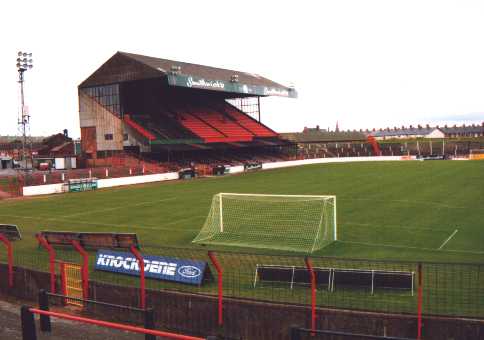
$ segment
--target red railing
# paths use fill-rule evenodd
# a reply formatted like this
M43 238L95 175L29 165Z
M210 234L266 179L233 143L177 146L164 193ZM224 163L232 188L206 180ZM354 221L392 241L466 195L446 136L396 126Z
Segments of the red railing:
M23 340L35 340L36 338L34 314L62 319L114 329L136 333L157 336L170 339L187 340L202 340L215 339L211 337L204 338L185 335L161 331L128 325L117 323L93 319L57 312L49 311L33 308L26 306L21 306L21 316Z
M218 323L220 326L223 325L223 271L221 266L216 257L214 252L210 251L209 250L208 255L212 263L215 267L218 275Z
M138 260L140 271L140 308L145 310L146 306L146 301L145 280L144 260L142 256L139 251L138 251L134 245L131 245L130 250L136 258Z
M0 241L4 243L7 249L8 265L8 285L11 289L13 286L13 248L11 243L4 234L0 234Z
M49 255L50 280L50 292L52 293L56 293L56 288L55 267L55 261L56 253L54 249L47 241L44 237L39 234L36 234L36 237L40 245L46 249L48 251Z
M417 317L418 323L417 328L418 326L417 335L417 339L420 340L422 337L422 305L423 291L422 293L423 287L422 264L420 262L418 265L418 304Z
M311 260L308 256L305 259L306 266L309 272L311 281L311 328L313 331L316 330L316 277L313 268ZM312 335L314 335L313 332Z
M89 297L89 293L88 289L89 285L89 256L88 254L80 244L77 240L72 240L72 244L76 251L81 255L83 259L82 270L82 282L83 294L83 298L88 299Z

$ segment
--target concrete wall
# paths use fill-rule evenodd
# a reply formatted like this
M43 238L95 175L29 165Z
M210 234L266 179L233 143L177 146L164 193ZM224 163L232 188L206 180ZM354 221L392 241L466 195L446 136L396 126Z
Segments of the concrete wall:
M62 190L63 184L61 183L57 184L52 184L33 186L26 186L22 188L23 192L23 196L31 196L42 195L58 193L62 193Z
M176 172L169 173L165 173L148 175L139 176L135 176L115 178L102 179L98 180L98 188L105 188L119 186L136 184L154 182L171 180L175 180L179 178L178 173Z
M178 179L178 172L172 172L170 173L153 174L151 175L135 176L115 178L101 179L98 180L98 188L105 188L119 186L136 184L154 182ZM23 187L23 196L30 196L51 194L58 193L62 193L63 183L53 184Z
M277 168L297 166L313 164L336 163L357 162L380 161L399 161L404 159L400 156L380 156L376 157L370 156L365 157L350 157L328 158L306 159L302 160L286 161L281 162L263 163L263 169L273 169Z
M408 160L409 158L405 156L381 156L379 157L351 157L329 158L310 159L289 161L280 162L264 163L262 167L263 170L273 169L286 167L299 166L313 164L352 162L383 161L391 161ZM167 173L150 175L103 179L98 181L98 187L103 188L126 185L154 182L178 179L178 173L173 172L171 173ZM50 194L62 192L62 184L51 184L49 185L45 185L25 187L23 189L23 195L28 196ZM230 168L230 174L244 172L244 166L234 166Z

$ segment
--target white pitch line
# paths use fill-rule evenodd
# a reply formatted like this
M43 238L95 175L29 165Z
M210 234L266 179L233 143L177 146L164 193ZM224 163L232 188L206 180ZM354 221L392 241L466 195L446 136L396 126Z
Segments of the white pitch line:
M342 243L360 245L378 247L387 247L401 249L411 249L429 251L435 252L439 251L438 249L432 248L419 247L411 246L395 245L385 244L371 243L361 242L347 241L337 240L334 242ZM469 254L480 255L484 254L484 252L475 251L455 250L440 250L440 253L441 252L458 253Z
M162 202L167 201L174 200L177 198L173 197L171 198L167 198L159 200L153 201L142 202L138 203L123 205L107 208L95 210L86 211L65 215L58 216L61 218L77 216L81 215L90 214L95 214L95 213L111 211L121 209L146 205Z
M441 232L447 232L447 230L436 228L428 228L415 226L397 225L384 225L374 224L362 223L350 222L346 222L345 225L349 225L357 227L362 227L383 228L396 228L408 230L425 230Z
M343 197L339 197L338 200L355 201L367 201L384 202L389 203L387 202L398 203L402 203L414 205L432 205L437 206L454 209L465 209L466 207L455 206L449 205L445 203L430 201L406 200L387 200L372 198L358 198L346 197L346 199L343 195Z
M136 224L132 225L114 224L97 222L85 221L81 221L77 220L74 222L72 220L65 218L50 218L40 217L26 216L12 215L0 214L0 216L7 217L25 219L38 220L42 221L63 222L68 222L84 225L102 226L116 228L127 229L125 228L136 229L140 229L160 231L165 231L188 232L196 232L201 229L189 229L185 228L181 229L166 228L165 225L171 225L182 222L197 218L204 217L202 216L195 216L167 223L160 227L156 226L149 226Z
M455 235L458 231L458 229L456 229L442 244L438 249L439 250L441 250Z

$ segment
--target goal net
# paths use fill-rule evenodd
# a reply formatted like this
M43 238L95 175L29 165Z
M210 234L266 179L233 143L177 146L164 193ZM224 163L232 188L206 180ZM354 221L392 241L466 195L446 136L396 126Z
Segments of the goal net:
M323 247L337 239L336 214L336 196L284 195L220 193L214 195L208 216L200 232L192 242L210 245L234 246L284 250L311 253Z

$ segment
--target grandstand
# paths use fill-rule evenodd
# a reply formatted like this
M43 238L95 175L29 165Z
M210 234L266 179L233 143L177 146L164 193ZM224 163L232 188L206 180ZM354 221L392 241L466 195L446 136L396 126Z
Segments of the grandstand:
M261 123L259 98L271 95L293 98L297 97L296 91L292 88L281 85L259 75L127 53L118 52L83 82L79 86L80 120L83 157L92 163L97 159L121 155L127 152L160 161L179 162L194 161L202 150L204 154L203 161L209 161L208 156L212 156L213 160L232 161L237 160L237 155L247 153L240 150L250 150L251 156L269 153L274 156L278 152L282 156L295 145L283 139L273 130ZM244 107L251 107L250 112L244 111ZM251 101L254 105L242 105Z

